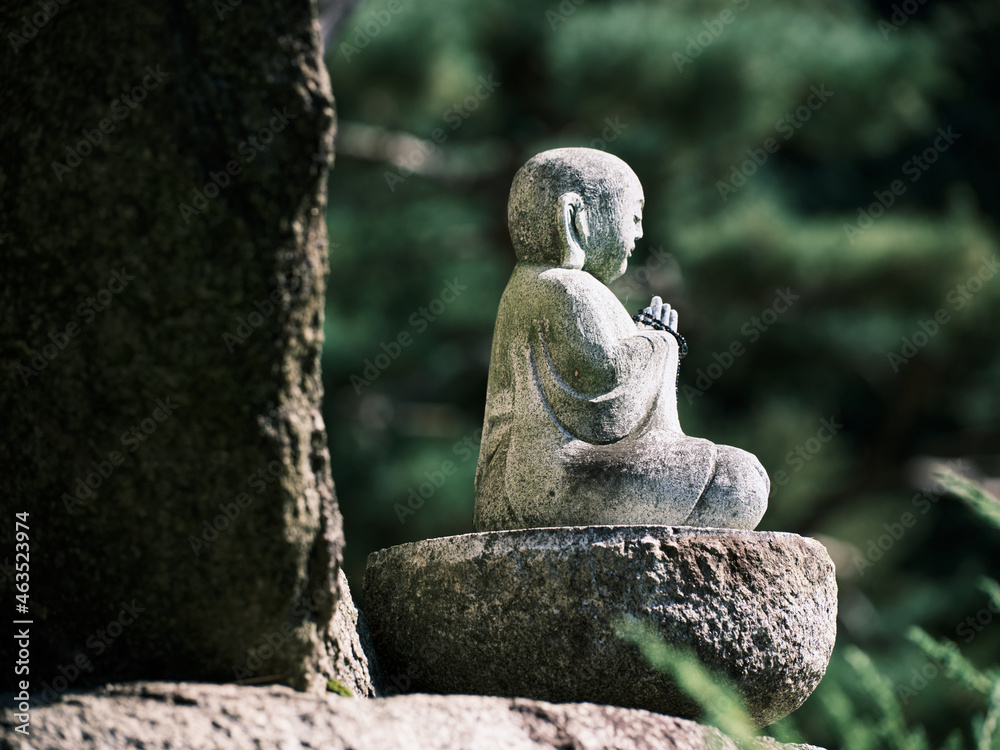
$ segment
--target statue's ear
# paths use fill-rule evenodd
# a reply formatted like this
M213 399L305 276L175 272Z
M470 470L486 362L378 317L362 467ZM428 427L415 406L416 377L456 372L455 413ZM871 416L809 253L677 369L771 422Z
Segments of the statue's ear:
M585 203L579 194L571 192L560 196L560 232L564 246L561 267L577 269L582 269L586 260L584 246L589 242L589 230Z

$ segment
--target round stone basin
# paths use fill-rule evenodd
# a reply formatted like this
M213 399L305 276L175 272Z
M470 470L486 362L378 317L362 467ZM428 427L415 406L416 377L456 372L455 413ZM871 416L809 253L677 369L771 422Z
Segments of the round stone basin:
M364 580L365 612L388 692L460 693L526 697L555 702L589 702L644 709L694 719L699 712L666 675L650 666L636 646L615 635L625 617L646 623L668 643L693 651L704 665L729 677L744 697L750 717L763 727L798 709L823 677L834 645L837 605L834 565L819 542L788 533L663 526L583 526L487 532L426 540L380 550L369 557Z

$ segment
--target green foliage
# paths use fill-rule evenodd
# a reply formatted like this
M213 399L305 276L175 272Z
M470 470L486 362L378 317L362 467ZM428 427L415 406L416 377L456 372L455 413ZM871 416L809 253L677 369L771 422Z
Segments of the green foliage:
M839 685L827 683L820 694L820 702L842 747L858 750L885 748L892 750L929 750L930 746L924 727L911 725L907 720L900 699L913 691L898 687L880 670L869 655L852 645L841 649L839 656L853 671L854 698ZM708 670L690 650L673 646L663 641L652 627L633 618L622 618L616 634L625 641L635 644L653 667L669 675L680 690L700 708L702 723L718 728L739 742L751 741L755 728L736 689L726 677ZM979 670L963 657L954 643L945 640L937 641L920 628L914 626L907 635L954 683L987 697L986 714L973 719L976 750L993 750L1000 723L1000 669ZM792 721L787 719L767 731L782 743L802 741ZM951 733L940 747L944 750L966 748L960 731ZM1000 584L985 578L981 587L992 595L1000 594Z
M528 0L403 1L386 25L368 24L388 0L366 0L348 17L329 45L327 61L338 106L338 154L329 189L330 273L323 372L332 467L345 524L345 568L357 595L367 554L395 543L471 531L472 493L494 316L513 262L505 221L507 191L516 168L541 149L566 145L603 147L633 165L646 191L645 234L614 292L634 311L656 293L673 303L692 351L681 369L681 418L687 433L746 448L758 455L773 480L769 509L760 527L817 536L827 545L839 571L839 641L826 677L810 700L771 733L830 747L864 748L919 743L922 725L927 747L975 747L976 731L996 737L991 699L941 674L893 708L877 672L897 695L933 663L903 635L915 624L934 639L962 637L956 629L987 605L974 582L1000 569L994 485L971 487L966 471L942 479L937 492L918 493L911 462L919 457L967 458L985 477L1000 475L1000 351L1000 275L989 272L1000 245L1000 156L994 135L1000 113L994 52L1000 11L995 2L923 3L899 25L890 2L797 3L791 0L538 3ZM1000 650L1000 624L992 622L956 647L970 664L992 664ZM958 138L915 175L903 171L950 126ZM728 9L733 18L695 54L687 49ZM467 289L434 315L445 280L456 280ZM778 288L798 295L787 311L771 318ZM905 189L884 209L874 201L898 179ZM823 419L842 425L828 441L817 438ZM499 83L484 97L483 77ZM401 333L412 339L391 356ZM831 92L817 107L814 89Z
M899 750L923 750L931 747L925 728L907 718L904 706L919 693L927 689L939 672L965 691L979 694L985 701L985 713L971 716L973 744L967 744L960 730L951 731L940 746L944 750L970 747L979 750L993 750L1000 745L1000 666L979 668L963 655L957 644L947 639L935 639L920 627L910 626L906 636L928 659L909 684L895 683L879 668L868 654L854 646L840 647L826 679L816 694L833 732L844 748L891 748ZM983 500L990 496L978 483L958 475L952 470L939 468L932 472L942 488L965 499L972 498L971 507L984 519L994 512ZM978 587L988 595L991 607L978 613L1000 612L1000 586L995 579L983 577ZM845 661L853 671L850 689L837 670L839 660ZM969 627L967 641L975 637L975 632Z
M677 687L694 701L704 712L702 723L714 726L737 740L753 737L755 726L747 714L737 690L724 676L713 673L704 667L692 651L667 644L650 625L631 618L621 620L617 630L618 637L637 646L644 657L654 668L670 675Z
M853 669L858 679L858 685L862 694L868 698L877 718L871 725L854 724L866 733L865 741L869 746L879 746L879 740L884 746L898 750L927 750L927 741L923 731L919 729L912 731L907 729L902 708L894 693L892 682L881 674L869 656L855 647L847 647L844 651L844 658ZM857 738L857 733L853 732L850 737ZM876 745L870 745L874 739Z
M1000 530L1000 501L975 482L958 474L954 470L942 465L934 470L933 475L936 481L946 490L968 504L974 512ZM997 596L999 592L995 589L989 589L994 602L1000 602ZM996 586L995 582L989 581L988 583Z
M1000 673L992 670L989 674L981 672L962 656L955 643L945 640L937 641L919 627L912 627L907 635L932 661L943 666L946 674L959 685L969 690L989 695Z

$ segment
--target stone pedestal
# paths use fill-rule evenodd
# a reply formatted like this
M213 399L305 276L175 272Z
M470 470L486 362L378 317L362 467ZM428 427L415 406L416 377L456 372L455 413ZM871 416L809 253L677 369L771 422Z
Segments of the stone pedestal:
M665 675L649 666L637 648L615 635L623 617L648 623L667 643L693 650L704 665L731 678L744 697L750 717L762 726L778 721L802 704L823 677L834 644L837 606L834 566L821 543L787 533L662 526L583 526L488 532L434 539L384 549L370 556L364 582L366 613L389 691L519 696L555 702L596 702L693 718L698 712Z

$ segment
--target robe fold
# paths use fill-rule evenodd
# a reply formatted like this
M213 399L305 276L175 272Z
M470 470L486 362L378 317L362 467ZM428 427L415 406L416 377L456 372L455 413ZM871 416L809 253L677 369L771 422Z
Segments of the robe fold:
M500 302L491 355L482 444L477 468L475 526L480 530L569 525L645 523L679 525L687 520L716 472L717 446L708 441L683 435L677 419L675 383L678 345L668 332L640 330L611 291L586 271L518 263Z

